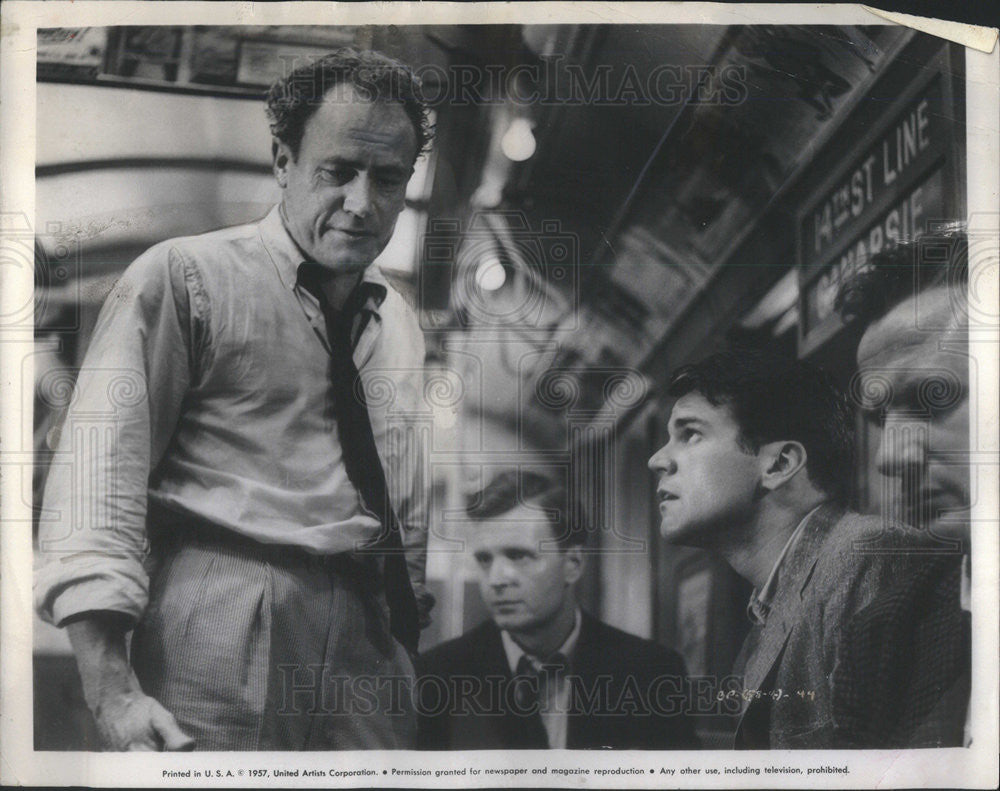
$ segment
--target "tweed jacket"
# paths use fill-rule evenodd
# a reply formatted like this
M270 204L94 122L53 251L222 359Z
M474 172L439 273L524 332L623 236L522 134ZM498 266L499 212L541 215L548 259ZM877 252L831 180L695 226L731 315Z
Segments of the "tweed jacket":
M838 740L845 746L861 748L902 748L958 747L963 746L971 680L971 617L961 606L962 557L956 553L928 556L922 566L899 580L888 593L871 603L848 625L841 657L834 674L834 715L838 730Z
M611 748L628 749L692 749L698 746L692 719L687 711L688 684L684 663L678 653L610 626L583 612L579 638L570 661L571 699L567 732L567 749ZM461 636L432 649L417 660L418 689L426 693L418 703L418 746L427 749L547 749L547 734L537 712L530 716L511 712L504 699L512 678L498 627L489 619Z
M845 627L857 613L912 570L913 559L927 556L919 536L911 528L844 511L831 504L824 504L810 516L798 541L782 565L766 623L752 627L737 658L733 675L743 678L742 707L735 735L735 747L747 749L831 748L839 746L834 711L834 672L841 649Z

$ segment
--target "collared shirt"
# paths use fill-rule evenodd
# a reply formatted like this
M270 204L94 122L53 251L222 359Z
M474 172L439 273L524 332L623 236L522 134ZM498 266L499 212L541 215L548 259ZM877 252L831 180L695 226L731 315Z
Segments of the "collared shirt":
M821 506L817 506L805 515L789 537L775 562L769 575L764 585L759 592L754 588L747 606L747 616L752 623L761 626L765 624L777 586L781 566L784 560L791 552L803 532L808 520Z
M565 673L554 676L555 683L544 683L541 690L545 697L540 701L539 712L548 737L549 747L553 749L565 749L567 744L567 730L570 699L570 683ZM511 674L517 674L517 669L522 657L526 657L540 674L544 664L552 658L535 657L526 653L506 630L501 630L501 637ZM579 608L575 612L573 629L556 653L571 662L573 653L580 634L582 617Z
M155 245L127 269L105 302L79 376L47 482L38 538L43 564L36 576L36 602L43 617L57 624L73 614L90 610L116 610L138 619L148 600L146 516L149 510L203 520L260 542L296 546L321 555L350 551L379 534L379 520L367 511L346 473L334 419L325 321L317 301L297 280L304 256L287 232L276 206L261 222ZM427 494L420 416L433 417L423 399L424 343L416 316L373 265L364 272L363 283L372 285L363 311L369 315L356 341L354 359L365 387L373 431L403 535L415 584L423 581Z

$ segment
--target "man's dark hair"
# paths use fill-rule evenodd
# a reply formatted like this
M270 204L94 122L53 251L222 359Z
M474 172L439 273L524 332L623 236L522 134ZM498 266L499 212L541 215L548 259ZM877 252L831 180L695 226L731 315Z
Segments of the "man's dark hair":
M546 475L530 470L511 469L500 472L481 490L468 496L466 506L467 515L477 522L506 514L520 505L527 505L544 511L551 527L553 538L560 550L575 546L583 546L586 542L587 532L583 523L583 515L578 503L571 501L564 486Z
M360 95L373 101L401 104L408 116L416 133L417 155L425 151L431 142L433 131L428 118L428 109L420 93L420 81L409 67L376 51L362 51L347 46L295 69L272 85L267 96L267 114L272 135L290 148L293 156L297 157L307 121L316 111L329 91L337 85L352 84Z
M913 240L904 241L885 248L870 258L850 277L841 285L835 301L835 307L846 323L857 323L864 326L882 317L902 302L920 292L934 287L945 286L965 289L968 277L968 238L964 229L957 228L924 234Z
M854 458L853 416L847 398L835 387L827 374L811 364L762 350L743 349L717 353L699 362L679 368L670 379L668 391L674 398L696 392L714 406L728 406L739 428L741 445L749 452L755 453L766 443L785 440L799 442L805 447L807 455L806 471L811 481L829 495L839 500L846 500Z

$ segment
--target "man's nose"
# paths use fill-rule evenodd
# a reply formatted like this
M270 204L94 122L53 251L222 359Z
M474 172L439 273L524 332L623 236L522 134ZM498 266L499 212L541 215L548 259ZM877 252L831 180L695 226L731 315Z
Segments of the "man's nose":
M345 187L344 210L359 217L366 217L371 212L373 203L373 187L370 175L365 172L361 172Z
M512 583L511 567L509 563L501 559L491 563L487 574L487 580L490 585L495 588L502 588Z
M929 427L927 421L893 418L890 414L884 423L876 461L877 468L882 475L895 478L902 478L907 471L922 467L925 461Z
M666 444L657 451L648 461L648 468L653 472L658 472L662 471L671 474L676 473L676 463L673 458L673 456L669 449L669 444Z

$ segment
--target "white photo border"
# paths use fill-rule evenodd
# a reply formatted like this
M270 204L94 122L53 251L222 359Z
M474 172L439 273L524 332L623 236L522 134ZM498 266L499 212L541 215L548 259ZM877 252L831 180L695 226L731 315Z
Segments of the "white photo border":
M996 787L998 779L998 638L1000 537L998 475L979 475L979 497L972 512L977 528L972 574L974 676L971 701L974 742L968 749L844 752L689 752L485 751L473 753L226 753L134 754L34 752L32 734L31 517L21 499L16 468L32 461L29 453L8 442L32 416L21 411L23 389L31 387L30 368L22 365L34 342L29 331L3 330L0 334L0 430L2 434L0 566L3 605L0 611L0 777L3 784L204 787L264 787L291 785L306 787L463 787L492 786L646 788L801 787L803 775L771 774L707 775L709 767L791 767L848 766L850 774L813 774L805 781L816 788ZM4 2L0 72L2 103L0 182L4 234L18 233L20 218L34 223L36 29L48 27L129 24L297 24L320 25L381 24L623 23L806 24L885 24L861 6L680 3L444 3L60 2ZM967 49L968 213L984 232L997 232L1000 98L1000 54L995 46L991 54ZM983 419L973 427L973 448L998 453L998 335L996 329L976 333L969 349L981 374L976 398ZM6 272L0 295L0 315L6 316L31 303L31 282ZM260 778L249 775L252 769L325 769L325 778ZM435 776L436 771L466 767L479 768L478 776ZM199 779L167 775L194 767L208 774ZM575 774L532 774L539 767L580 770ZM526 770L524 774L485 774L484 769ZM423 777L392 772L418 769L431 772ZM1000 303L994 281L987 305ZM679 774L683 767L703 769L699 774Z

